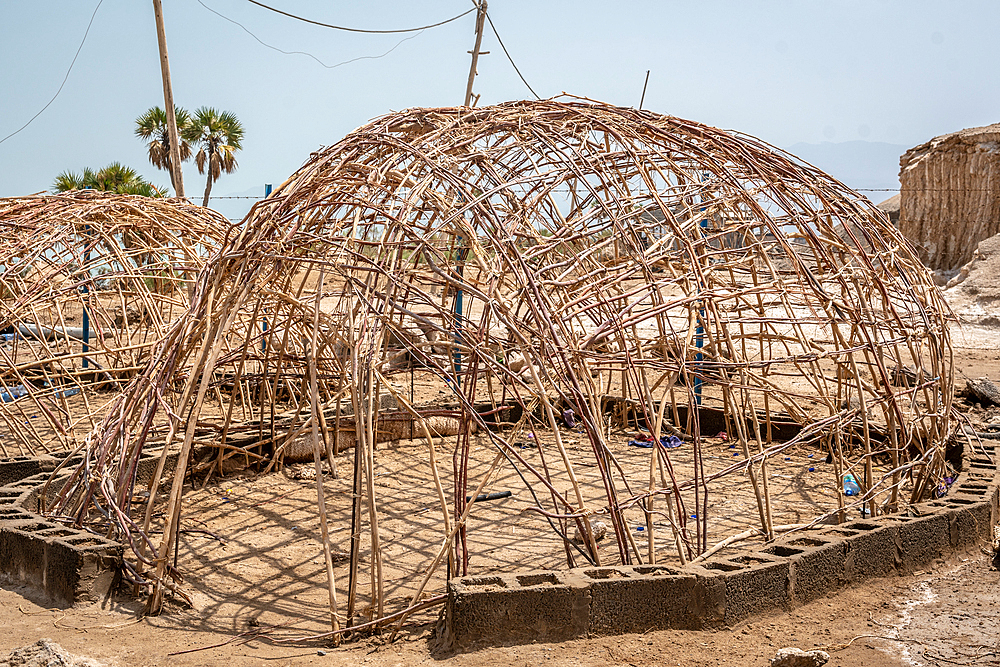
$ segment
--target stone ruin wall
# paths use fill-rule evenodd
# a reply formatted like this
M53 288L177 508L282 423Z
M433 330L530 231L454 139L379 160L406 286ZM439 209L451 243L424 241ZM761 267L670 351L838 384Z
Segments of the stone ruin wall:
M975 128L939 137L907 151L900 159L901 194L899 228L902 233L916 248L921 259L930 269L944 273L953 272L971 260L979 242L1000 233L1000 161L1000 123L986 127Z

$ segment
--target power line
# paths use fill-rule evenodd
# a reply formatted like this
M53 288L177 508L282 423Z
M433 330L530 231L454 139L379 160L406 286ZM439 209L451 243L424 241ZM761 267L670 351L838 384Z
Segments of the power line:
M914 192L996 192L998 189L968 188L920 188L912 190ZM899 192L901 188L855 188L854 191L859 192ZM259 200L264 197L250 196L218 196L212 195L209 199L254 199ZM554 188L553 190L557 192L569 192L569 188Z
M983 192L1000 193L1000 187L988 188L962 188L907 188L912 192ZM901 192L902 188L855 188L856 191L879 192Z
M319 26L343 31L372 34L385 34L415 32L437 27L452 22L469 14L476 10L476 8L471 9L463 13L443 21L436 23L418 27L404 29L390 30L373 30L352 28L324 23L289 13L262 3L256 0L248 0L248 2L273 12L304 22Z
M488 12L486 12L486 17L494 34L508 59L523 82L535 97L540 100L542 99L534 90L526 80L515 63L499 35Z
M52 104L62 91L69 76L86 41L98 10L103 2L103 0L99 0L92 15L82 40L60 86L55 94L43 108L38 112L21 127L12 133L0 140L0 145L4 142L22 131L26 128Z
M286 51L265 42L258 37L241 23L224 15L210 7L200 0L197 1L207 10L225 20L238 26L262 45L277 52L287 55L304 55L311 58L325 68L332 69L361 60L368 59L378 59L388 55L405 42L417 38L422 34L423 29L411 36L401 40L394 46L386 52L376 56L362 56L354 58L338 63L332 65L328 65L314 55L310 53L302 51Z

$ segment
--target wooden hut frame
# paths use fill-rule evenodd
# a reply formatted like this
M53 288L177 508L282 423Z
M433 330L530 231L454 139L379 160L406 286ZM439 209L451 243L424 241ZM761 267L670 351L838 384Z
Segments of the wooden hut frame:
M100 424L105 406L149 362L150 354L170 324L189 309L192 285L210 254L220 246L230 225L219 213L183 201L108 194L88 190L52 195L0 199L0 328L5 333L0 350L0 388L4 399L0 404L0 455L36 454L77 449L87 434Z
M723 478L743 474L757 501L761 534L771 539L777 531L767 480L767 462L795 443L816 443L834 460L834 489L850 469L864 491L856 500L838 495L840 516L852 500L874 515L927 495L945 473L944 446L954 427L948 308L909 246L870 202L821 172L756 139L667 116L572 98L474 108L413 109L378 118L311 157L303 167L249 213L241 232L203 272L193 290L189 314L173 325L149 364L93 435L88 457L52 508L56 514L82 518L95 494L121 518L132 515L130 463L153 443L180 450L158 546L147 537L160 478L153 479L144 520L118 519L117 530L131 537L153 588L148 609L158 611L169 577L186 473L194 446L215 447L211 470L219 471L225 457L253 452L277 464L290 446L305 439L319 475L321 457L354 445L354 503L346 619L352 618L359 596L366 596L371 620L399 618L383 606L378 490L373 482L373 450L398 418L429 444L434 483L429 493L441 510L441 543L408 607L417 608L437 568L469 573L465 532L473 498L490 478L469 475L470 436L477 430L497 451L491 468L513 465L567 553L567 562L653 563L666 558L664 545L683 563L708 552L709 488ZM675 475L665 446L649 448L648 478L626 480L608 446L608 411L660 438L671 434L690 443L697 461L690 479ZM575 479L581 456L565 448L559 425L565 411L584 428L589 462L603 477L604 498L586 501ZM709 411L721 418L739 455L731 465L711 472L699 458ZM437 377L445 399L417 405L405 388L414 363ZM516 444L527 428L548 429L552 441L543 470L528 464ZM322 482L317 487L334 634L343 631L328 543ZM444 489L431 437L453 426L453 487ZM599 513L609 523L613 554L597 549L591 521ZM370 592L361 592L360 551L367 548ZM648 528L638 541L626 524L638 515ZM166 410L169 432L153 437L152 424ZM872 460L891 457L891 473L876 476ZM85 482L96 473L115 482L95 489ZM569 481L569 490L552 482L555 469ZM790 424L795 434L779 440L773 433ZM585 537L580 545L569 538L575 527Z

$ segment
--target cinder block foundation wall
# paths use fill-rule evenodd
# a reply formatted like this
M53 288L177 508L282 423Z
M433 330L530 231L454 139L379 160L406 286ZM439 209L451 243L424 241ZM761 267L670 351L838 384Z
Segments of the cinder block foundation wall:
M914 506L912 515L880 517L796 533L730 557L717 556L681 567L653 566L595 567L556 571L519 572L457 578L449 581L445 628L446 639L458 649L489 645L550 641L662 629L697 629L729 626L759 614L788 609L866 579L909 573L974 549L990 539L1000 516L1000 482L996 445L989 442L964 458L964 467L946 497ZM62 605L101 599L111 592L120 576L125 547L93 533L72 529L42 517L37 511L39 493L64 455L39 459L18 458L0 461L0 580L30 586ZM144 458L138 474L148 480L160 456L155 452ZM60 488L58 477L49 488ZM177 458L169 457L170 470Z
M59 605L70 606L78 602L95 601L108 597L120 580L125 547L121 544L87 531L74 529L40 516L38 509L41 491L60 463L67 472L79 459L63 453L38 458L20 457L0 461L0 581L30 586ZM153 452L143 458L139 467L139 478L149 480L160 457L158 452ZM61 487L67 473L56 476L49 485L50 493ZM168 469L172 469L176 461L176 455L168 456Z
M976 549L991 538L998 519L1000 496L996 446L988 443L963 459L964 467L945 498L916 505L909 516L892 515L799 532L730 557L718 556L681 567L651 566L587 568L463 577L449 581L444 633L451 646L462 651L479 646L551 641L663 629L697 629L731 626L755 615L789 609L866 579L911 573L935 563Z

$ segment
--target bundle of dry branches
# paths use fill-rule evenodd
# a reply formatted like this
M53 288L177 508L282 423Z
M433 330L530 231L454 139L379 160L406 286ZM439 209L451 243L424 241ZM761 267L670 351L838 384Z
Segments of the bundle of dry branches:
M468 573L467 520L475 497L498 466L513 466L566 552L567 563L686 561L709 550L710 490L720 479L742 476L756 499L760 533L771 538L775 531L767 462L794 444L811 443L830 454L840 516L849 502L841 493L841 475L853 472L869 512L876 514L925 496L945 472L944 445L953 429L948 309L912 249L870 202L814 168L754 138L659 114L570 98L478 108L413 109L379 118L311 157L303 167L248 215L240 235L225 247L192 287L190 312L170 328L150 363L123 394L98 430L73 483L85 489L88 476L101 475L101 503L116 508L118 529L132 537L155 585L149 608L159 609L181 510L183 483L195 444L217 447L210 469L219 472L226 457L251 452L274 463L303 443L317 466L317 494L334 630L340 624L319 460L354 445L354 502L346 617L364 596L372 619L386 616L373 453L379 440L400 436L395 419L429 444L429 495L440 508L441 549L423 566L413 605L445 561L451 574ZM181 447L156 554L147 537L160 478L152 481L144 521L130 521L131 467L142 449L154 443ZM608 411L649 431L653 442L670 433L692 445L695 465L681 475L665 445L649 448L648 476L629 480L609 446ZM701 454L709 417L725 429L739 456L713 471ZM546 429L552 444L540 464L527 461L517 442L525 425ZM497 451L488 473L469 478L470 443L474 431ZM442 429L456 434L447 489L430 440ZM405 387L415 368L436 383L439 399L419 402ZM579 465L596 466L603 481L602 498L586 497L576 480ZM586 457L565 447L562 421L577 422L589 445ZM65 491L55 511L82 519L90 497ZM609 523L614 555L599 552L590 522L599 513ZM155 419L165 415L170 427L165 437L153 437ZM638 541L627 523L639 520L647 527ZM369 550L369 574L360 573L361 548Z
M149 361L151 352L171 322L188 311L191 286L208 258L220 246L230 225L220 214L182 201L77 191L62 194L0 199L0 330L4 333L0 354L0 449L4 456L70 450L82 445L85 436L100 423L108 403Z

